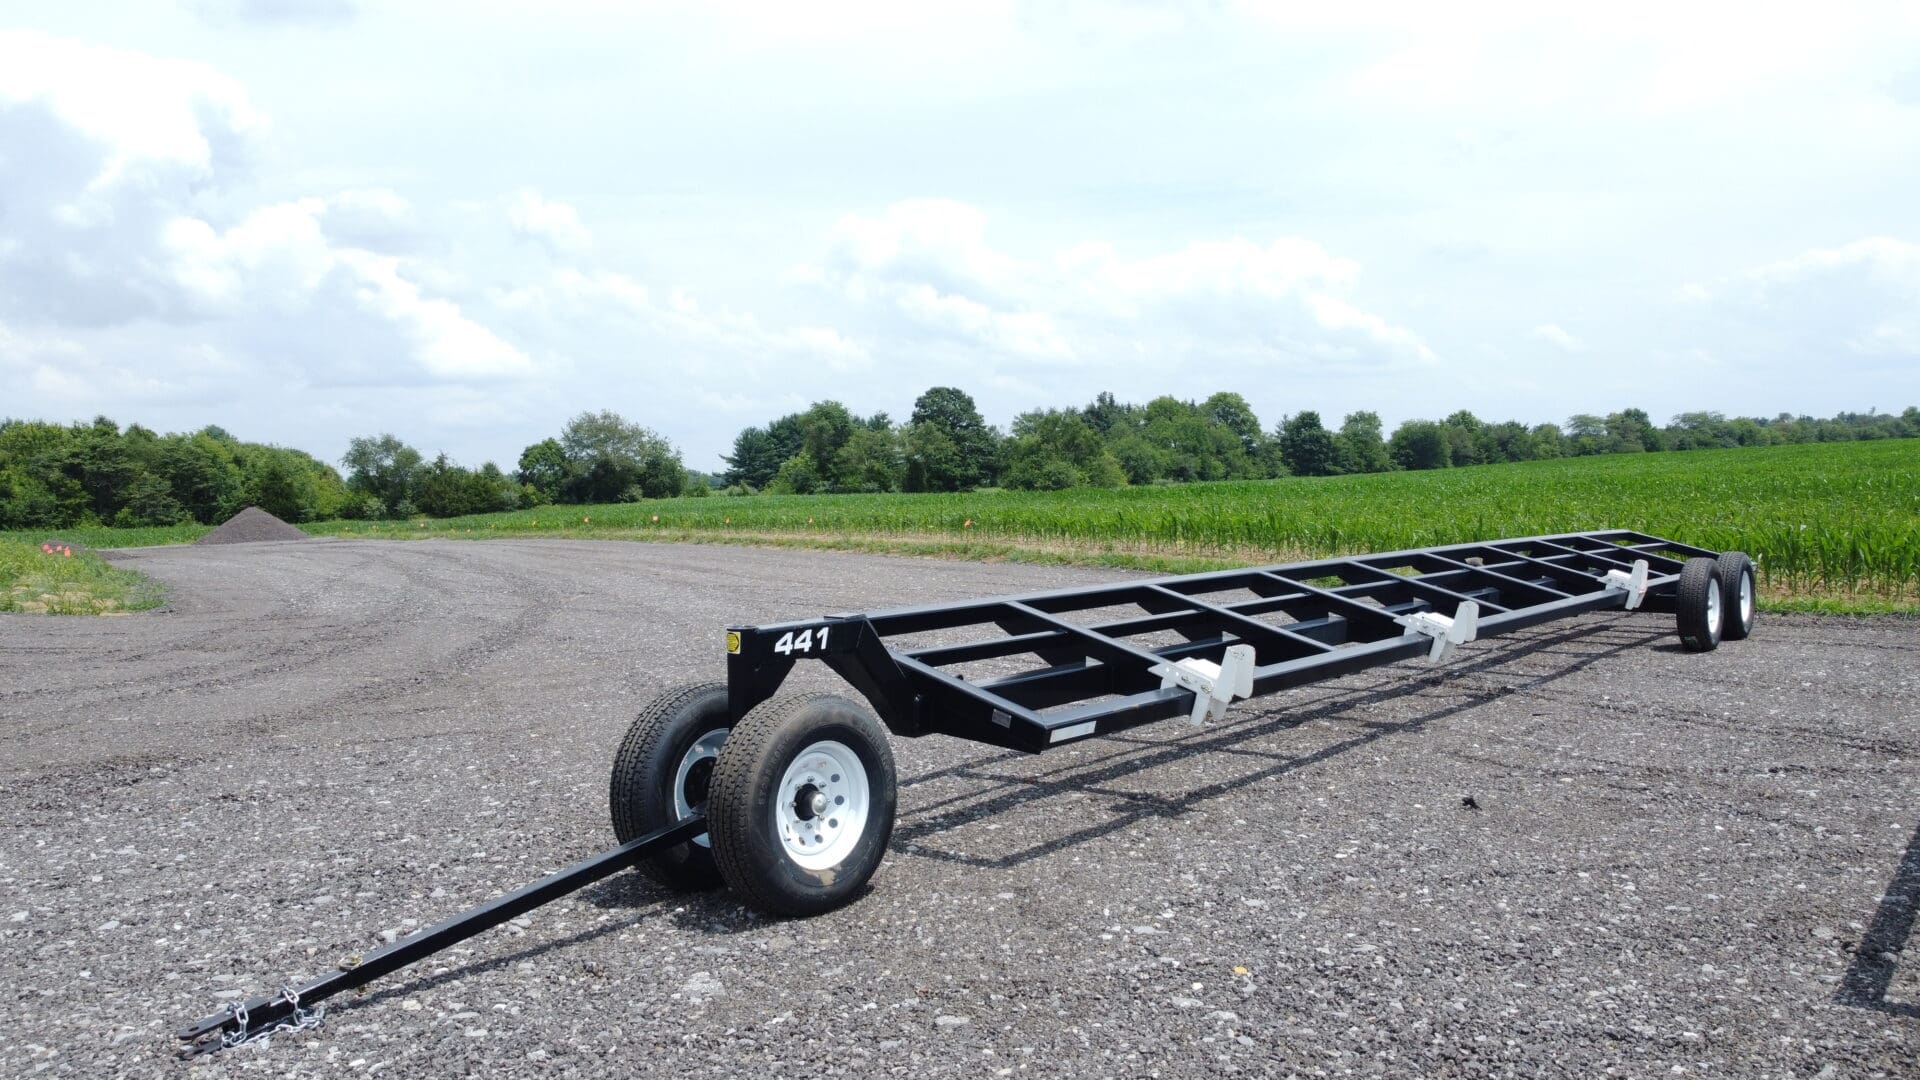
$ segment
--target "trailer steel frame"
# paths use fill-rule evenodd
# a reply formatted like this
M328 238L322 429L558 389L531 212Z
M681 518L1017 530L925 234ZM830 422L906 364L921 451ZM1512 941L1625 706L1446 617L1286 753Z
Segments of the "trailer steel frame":
M1728 605L1750 624L1753 578L1747 559L1628 530L1600 530L1420 548L797 621L726 629L725 723L736 727L776 693L800 660L820 660L861 693L894 736L944 735L1031 753L1177 716L1218 717L1231 702L1426 654L1437 662L1458 644L1592 611L1617 608L1678 612L1682 637L1710 620L1712 648ZM197 1052L232 1045L269 1031L318 1022L313 1006L677 845L704 840L710 818L704 802L628 842L391 944L342 971L210 1014L176 1033ZM1702 564L1738 557L1738 583ZM968 677L965 667L982 663L996 670Z
M1625 581L1639 561L1647 564L1643 593L1652 609L1669 607L1684 560L1716 553L1635 532L1614 530L1461 544L1158 579L728 630L728 691L734 720L774 695L799 659L820 659L864 695L896 736L913 737L935 733L1031 752L1190 712L1196 691L1164 684L1163 666L1192 658L1219 664L1232 644L1250 645L1256 653L1252 697L1430 652L1429 640L1410 626L1407 616L1476 606L1478 636L1491 636L1592 610L1637 605ZM1023 655L1038 655L1043 666L981 681L963 679L950 669L964 663ZM983 626L998 627L1000 635L951 644L894 649L888 639ZM1070 615L1130 605L1142 614L1087 624ZM1171 632L1185 640L1155 647L1128 639ZM1206 597L1238 590L1252 598L1223 604Z

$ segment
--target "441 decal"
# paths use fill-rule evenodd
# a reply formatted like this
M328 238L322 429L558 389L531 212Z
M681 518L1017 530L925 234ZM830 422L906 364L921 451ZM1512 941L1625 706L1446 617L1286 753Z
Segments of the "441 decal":
M832 626L822 626L796 631L790 631L783 634L774 644L773 651L781 655L805 654L816 650L825 651Z

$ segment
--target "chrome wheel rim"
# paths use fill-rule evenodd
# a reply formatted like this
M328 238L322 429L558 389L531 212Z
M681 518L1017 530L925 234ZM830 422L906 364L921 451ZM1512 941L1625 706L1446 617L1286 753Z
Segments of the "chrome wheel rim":
M1743 571L1740 576L1739 595L1739 616L1743 627L1750 625L1754 614L1754 585L1752 571Z
M688 796L689 780L695 778L695 770L703 762L707 763L697 776L703 787L712 770L712 764L730 732L730 728L719 728L703 733L682 756L677 766L672 788L675 820L685 820L706 804L704 797L697 806ZM708 833L701 833L691 841L700 847L711 847Z
M870 790L866 768L855 750L838 741L822 740L804 748L785 771L775 794L772 822L787 857L804 870L828 870L845 860L860 842L870 812Z
M1716 588L1708 588L1706 592L1706 629L1709 637L1718 636L1721 628L1722 608L1720 589Z

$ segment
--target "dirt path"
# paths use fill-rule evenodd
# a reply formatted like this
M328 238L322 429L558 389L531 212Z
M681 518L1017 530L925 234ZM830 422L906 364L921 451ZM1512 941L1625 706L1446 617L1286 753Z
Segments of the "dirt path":
M320 1031L180 1064L166 1033L233 996L264 991L377 945L379 932L431 921L605 845L607 762L630 714L663 685L720 675L723 625L1109 580L1118 572L723 547L528 540L479 543L336 541L149 549L125 557L172 588L169 611L114 620L0 616L0 933L11 974L0 1002L0 1073L40 1074L871 1075L1490 1075L1910 1076L1920 1053L1920 964L1910 943L1920 875L1920 626L1911 620L1765 619L1753 639L1701 657L1677 651L1666 616L1599 615L1469 647L1449 666L1400 665L1239 706L1226 724L1198 732L1173 723L1031 759L941 739L897 742L904 787L893 853L860 903L807 923L767 922L721 895L668 898L627 874L338 1005Z

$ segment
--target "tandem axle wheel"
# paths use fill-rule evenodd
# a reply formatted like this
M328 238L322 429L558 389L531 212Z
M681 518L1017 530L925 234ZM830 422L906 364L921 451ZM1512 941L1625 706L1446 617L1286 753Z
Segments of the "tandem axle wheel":
M1712 651L1723 641L1743 640L1750 635L1755 619L1755 572L1751 560L1743 552L1729 551L1714 557L1692 557L1683 564L1677 585L1675 597L1678 632L1684 647L1695 652Z
M657 881L679 890L712 888L724 881L752 905L773 915L816 915L848 903L864 887L884 857L896 810L896 775L886 732L864 705L836 694L808 693L780 696L756 707L729 729L725 683L704 683L668 691L650 704L632 724L616 758L609 795L617 835L624 840L704 812L710 831L643 864Z

